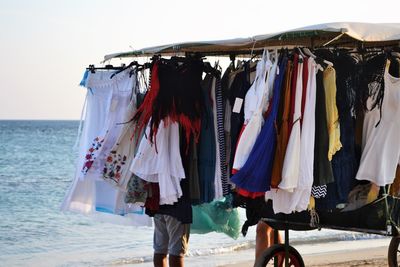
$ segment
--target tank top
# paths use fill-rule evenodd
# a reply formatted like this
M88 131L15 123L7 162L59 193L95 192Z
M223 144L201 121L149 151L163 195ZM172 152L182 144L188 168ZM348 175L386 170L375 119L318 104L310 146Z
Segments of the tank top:
M356 176L357 180L368 180L380 186L393 183L395 177L396 169L400 156L400 140L399 136L400 128L400 78L396 78L389 74L389 60L384 75L384 96L382 106L382 117L380 120L380 110L376 108L366 113L364 118L362 148L362 155L359 169Z

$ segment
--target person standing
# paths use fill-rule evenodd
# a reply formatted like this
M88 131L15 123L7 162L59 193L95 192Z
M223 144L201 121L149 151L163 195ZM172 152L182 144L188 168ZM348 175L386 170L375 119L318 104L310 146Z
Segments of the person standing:
M189 187L189 179L182 179L180 184L182 189L183 195L179 198L177 202L172 205L160 205L158 210L154 215L154 226L153 249L154 247L153 263L155 267L167 267L167 255L168 259L169 267L184 267L184 257L187 251L190 232L190 225L192 222L192 211Z

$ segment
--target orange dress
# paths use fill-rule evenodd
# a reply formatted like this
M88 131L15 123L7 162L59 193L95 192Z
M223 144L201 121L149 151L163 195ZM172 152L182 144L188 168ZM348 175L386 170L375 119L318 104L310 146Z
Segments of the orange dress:
M282 177L282 171L285 154L289 139L289 115L290 111L291 91L293 65L293 61L288 61L285 75L284 96L282 100L282 121L279 129L278 130L279 125L275 125L277 129L277 144L275 154L273 167L271 181L271 188L277 188L281 181Z

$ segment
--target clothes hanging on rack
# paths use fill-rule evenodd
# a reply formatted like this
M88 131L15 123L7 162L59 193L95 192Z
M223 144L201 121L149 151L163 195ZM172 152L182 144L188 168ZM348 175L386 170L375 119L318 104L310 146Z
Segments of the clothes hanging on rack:
M332 189L325 193L331 195L324 199L317 200L316 202L324 202L331 201L324 204L330 209L347 202L349 193L355 184L355 177L358 167L358 162L356 154L355 137L355 101L358 59L345 52L340 50L332 52L328 50L321 50L316 53L334 64L336 72L336 88L337 86L336 100L340 124L340 139L342 146L340 150L336 152L331 161L333 174L335 178L333 182L334 184L329 187Z
M312 58L310 58L302 64L307 64L306 70L307 76L302 76L307 79L307 89L300 92L306 92L305 99L305 107L303 115L303 121L301 129L300 150L300 164L297 183L292 192L280 189L276 190L272 190L266 193L266 199L272 199L273 208L275 213L281 212L286 213L290 213L293 211L301 211L306 209L309 203L309 199L311 195L311 190L313 182L314 149L315 123L315 112L316 90L316 64ZM302 85L306 85L305 84L302 80Z
M180 181L185 178L185 174L180 156L179 139L179 123L163 120L158 127L157 133L154 137L157 141L157 151L155 145L149 140L150 132L150 126L146 128L145 136L141 141L139 145L138 151L130 167L130 171L145 181L155 183L159 183L160 191L160 204L174 204L182 195L182 191L180 185Z
M326 104L327 120L328 128L329 142L328 159L331 161L334 154L341 149L342 145L340 141L340 128L339 117L336 102L336 72L334 68L329 66L323 71L323 81L325 90Z
M282 173L283 163L286 152L287 145L289 140L288 130L289 126L289 117L291 94L291 83L293 67L293 63L290 59L287 65L281 98L281 103L280 103L277 121L277 145L276 152L274 157L274 161L272 174L271 179L271 188L277 188L282 178Z
M205 76L204 80L202 82L202 86L204 107L201 120L201 127L198 150L199 156L198 160L200 192L200 203L207 202L211 202L215 196L215 192L214 183L216 170L216 140L215 135L213 109L212 111L211 89L213 81L213 78L211 74Z
M226 196L230 193L231 187L229 183L228 175L227 171L227 160L225 148L226 146L224 126L224 110L222 90L220 74L215 77L216 80L215 95L217 127L216 126L217 131L218 143L218 152L220 160L221 183L222 189L222 196ZM220 199L219 195L217 195L217 199Z
M244 165L231 179L237 186L251 192L265 192L269 190L270 184L270 180L272 169L273 157L275 153L276 137L275 126L274 124L278 110L281 86L286 67L287 57L283 57L281 63L279 63L279 75L276 76L271 104L272 106L271 112L268 114L260 133L246 162Z
M213 136L215 140L215 156L216 154L215 163L214 186L214 199L218 199L222 198L223 194L222 189L222 178L221 159L220 155L221 153L220 149L221 147L218 128L221 118L218 118L217 109L223 108L220 106L217 107L216 94L216 85L217 81L216 77L213 76L211 86L211 94L210 94L212 106L212 110L214 127L213 126L214 132Z
M244 111L243 102L246 94L250 87L250 68L249 63L245 63L242 70L236 75L231 87L230 90L229 102L232 109L230 121L230 137L231 141L230 152L229 159L230 157L230 168L233 168L233 165L236 149L237 144L244 121ZM232 169L230 169L228 173L232 173Z
M389 72L390 60L385 67L384 78L384 94L381 108L372 110L366 113L364 118L362 155L360 165L356 177L359 180L366 180L371 181L380 186L392 183L394 179L398 160L400 157L400 140L398 136L400 129L400 78L393 77Z
M240 170L247 160L261 129L264 122L263 114L266 109L268 101L270 79L269 79L272 63L270 60L268 51L266 49L261 59L257 64L255 80L246 94L244 102L244 123L242 131L237 144L233 166L233 172ZM275 77L275 72L271 75Z
M278 187L289 192L293 192L294 188L296 188L298 183L298 179L300 174L300 149L301 145L300 132L300 120L302 116L301 111L302 92L303 92L302 86L303 84L302 80L303 74L303 63L302 58L299 54L299 58L297 68L297 74L295 92L294 110L291 122L291 128L289 140L287 147L283 165L282 174L282 178L281 182Z
M316 124L315 128L316 128L314 148L314 185L317 186L325 185L333 182L334 180L332 165L328 158L329 142L328 128L326 110L326 103L325 90L323 82L323 72L318 72L316 76L316 85L317 83L316 92Z
M131 69L128 69L110 79L115 71L102 71L90 72L86 80L86 86L88 89L88 102L83 133L80 144L80 155L78 159L76 176L65 198L62 206L62 210L76 211L85 214L89 214L100 220L122 224L141 225L150 225L151 222L148 216L144 215L144 211L142 207L133 205L128 206L124 201L124 191L110 184L103 179L103 169L108 155L111 149L119 137L123 127L121 119L126 115L134 88L136 75L131 75Z
M87 112L81 142L81 152L75 179L63 205L66 210L73 210L85 213L116 214L136 220L135 224L146 224L148 218L143 215L143 207L148 215L169 214L187 224L193 219L188 215L192 204L212 202L230 194L232 182L237 194L246 199L270 199L274 213L288 213L305 210L310 203L310 196L314 196L316 210L331 210L343 207L354 185L356 172L357 179L371 181L381 186L392 183L400 156L400 144L395 135L400 129L398 125L400 94L398 79L390 73L399 71L396 66L379 69L380 63L388 58L397 64L396 59L379 50L360 55L341 49L320 49L310 55L297 48L292 51L282 49L271 54L265 49L259 61L244 61L235 68L232 63L221 79L220 71L198 57L170 58L153 57L151 62L143 65L151 69L149 83L137 82L137 78L145 75L136 68L124 69L110 79L115 70L89 71L84 82L88 88ZM364 117L361 165L358 170L355 122ZM136 95L139 91L146 94L141 106ZM358 106L367 110L363 115ZM376 155L386 160L379 160Z
M103 128L97 136L93 140L91 145L88 149L82 169L81 179L85 179L91 172L97 177L100 172L102 172L108 153L120 134L123 127L121 119L125 117L132 94L132 90L135 80L131 78L126 78L124 83L120 83L116 84L112 91L110 106L108 110ZM129 76L129 72L125 71L121 76ZM107 75L105 78L109 78ZM108 82L112 84L112 81Z

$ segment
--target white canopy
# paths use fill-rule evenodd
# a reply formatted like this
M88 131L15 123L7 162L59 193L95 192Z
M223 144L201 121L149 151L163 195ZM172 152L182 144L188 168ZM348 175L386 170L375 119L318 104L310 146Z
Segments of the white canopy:
M207 55L221 55L251 53L252 50L262 49L266 47L300 46L317 47L331 45L346 47L353 47L362 43L367 46L383 45L394 46L398 46L400 39L400 23L382 23L378 24L368 23L338 22L336 23L319 24L271 34L259 35L253 37L211 41L185 42L146 48L138 50L111 54L105 56L105 60L116 58L142 56L150 56L155 54L172 55L180 53L194 53L198 52Z

